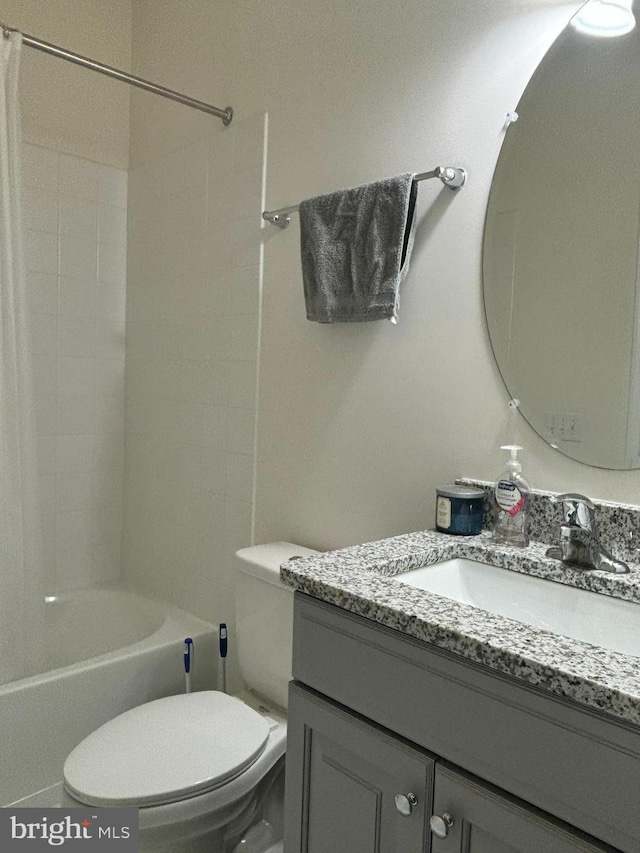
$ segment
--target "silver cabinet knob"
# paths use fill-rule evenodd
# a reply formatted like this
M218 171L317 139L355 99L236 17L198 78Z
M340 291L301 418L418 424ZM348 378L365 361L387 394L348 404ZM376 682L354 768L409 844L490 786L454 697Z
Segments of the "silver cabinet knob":
M395 803L397 811L403 816L407 817L410 816L413 808L418 802L417 797L412 793L408 793L407 795L399 794L395 796Z
M449 828L454 825L454 818L448 813L444 813L442 816L436 815L431 816L429 823L431 832L439 839L444 839L447 837Z

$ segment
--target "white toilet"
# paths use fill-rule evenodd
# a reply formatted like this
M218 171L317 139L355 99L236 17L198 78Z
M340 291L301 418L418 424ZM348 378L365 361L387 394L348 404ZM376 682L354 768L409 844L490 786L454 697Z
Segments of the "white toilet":
M217 691L205 691L163 698L127 711L97 729L73 750L65 762L63 806L139 807L140 850L161 853L229 853L237 849L250 853L281 849L283 779L286 726L287 684L291 677L292 591L279 582L279 564L294 556L311 556L318 552L289 543L279 542L239 550L236 617L240 671L250 691L231 696Z

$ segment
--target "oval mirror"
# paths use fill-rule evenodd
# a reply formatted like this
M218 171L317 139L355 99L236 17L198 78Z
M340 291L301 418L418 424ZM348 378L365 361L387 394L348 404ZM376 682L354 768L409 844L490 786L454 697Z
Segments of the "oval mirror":
M573 459L603 468L622 469L640 468L640 311L638 258L640 222L640 38L638 28L617 37L599 37L577 26L575 17L551 48L535 72L517 108L518 120L509 126L493 180L485 225L483 252L483 280L486 317L493 350L509 394L520 401L520 411L532 427L551 445ZM592 0L578 14L589 7L609 5Z

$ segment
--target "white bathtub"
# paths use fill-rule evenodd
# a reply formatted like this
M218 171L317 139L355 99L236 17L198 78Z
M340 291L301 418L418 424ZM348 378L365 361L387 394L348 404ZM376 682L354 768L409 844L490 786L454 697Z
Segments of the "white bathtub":
M217 657L216 628L185 612L116 588L103 588L77 591L47 598L45 609L45 643L41 674L0 686L0 805L17 804L39 806L53 804L61 777L64 760L73 747L98 726L125 710L155 698L184 691L183 642L188 635L194 639L195 659L192 689L205 689L215 686Z

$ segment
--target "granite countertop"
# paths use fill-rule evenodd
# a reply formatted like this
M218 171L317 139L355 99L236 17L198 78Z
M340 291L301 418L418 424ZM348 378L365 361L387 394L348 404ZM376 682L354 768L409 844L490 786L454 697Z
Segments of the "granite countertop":
M640 565L632 564L628 575L573 569L544 555L548 545L537 541L524 548L493 544L490 532L470 537L453 536L432 531L423 531L352 547L284 564L280 576L287 585L322 600L550 692L598 710L635 725L640 725ZM512 570L638 603L638 657L602 648L478 609L395 581L393 575L455 557L467 557Z

